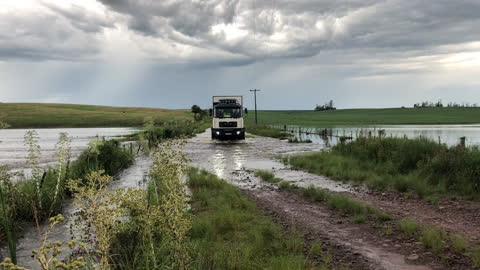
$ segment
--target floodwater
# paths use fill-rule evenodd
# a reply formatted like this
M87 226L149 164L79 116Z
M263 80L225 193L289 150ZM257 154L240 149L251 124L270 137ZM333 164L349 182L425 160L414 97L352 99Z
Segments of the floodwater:
M243 189L255 189L262 187L275 189L276 187L262 181L254 176L254 170L273 170L276 176L292 182L299 186L305 187L311 185L339 192L358 192L360 189L324 177L303 172L291 170L277 159L281 156L321 150L325 148L324 143L290 143L271 138L261 137L250 137L243 141L233 142L227 142L211 141L210 136L210 129L188 140L184 152L190 160L191 165L208 171ZM132 166L122 172L111 185L111 190L131 187L145 188L148 181L148 172L152 162L149 156L139 155ZM32 227L26 230L23 238L18 241L18 260L20 265L29 269L40 269L31 255L31 251L39 248L40 242L36 227ZM70 226L72 214L77 210L71 202L66 202L63 213L66 218L67 222L56 227L48 240L66 242L71 239ZM78 140L76 144L84 148L90 139L95 137L94 131L81 134L71 131L71 136L77 136ZM52 135L61 132L69 132L63 129L50 132L49 143L45 142L41 143L43 148L53 147L56 141L56 136ZM123 130L127 135L132 130L126 129L118 129L114 132L106 133L99 133L111 137L117 135ZM17 146L22 147L23 132L17 132ZM44 163L48 164L48 157L43 157ZM22 168L23 164L19 161L17 167ZM41 229L45 229L48 224L42 224ZM1 255L6 256L6 250L2 250Z
M136 157L134 164L115 177L115 181L111 183L110 190L129 188L145 188L148 181L148 174L152 161L148 156L140 155ZM36 261L32 256L32 250L39 250L41 241L37 228L32 226L25 231L22 238L18 240L17 247L17 259L19 265L28 269L41 269ZM66 222L57 225L51 233L48 240L52 242L59 241L66 243L72 239L72 233L70 229L72 224L72 217L78 208L70 201L65 202L63 212ZM39 227L42 232L48 227L49 223L44 223ZM2 249L0 253L3 257L7 256L7 249ZM62 254L59 258L64 258L70 254Z
M137 130L129 128L63 128L61 129L35 129L38 133L41 152L39 160L39 165L43 168L54 165L55 159L55 146L58 140L59 133L66 132L71 139L71 158L76 159L83 150L87 149L87 145L91 140L104 138L108 139L123 135L131 134ZM0 165L7 165L12 171L19 172L24 172L26 164L26 158L28 154L28 149L24 144L24 134L31 129L4 129L0 131Z
M387 125L377 126L355 127L335 127L326 129L334 136L329 137L328 144L321 136L314 134L298 134L299 127L303 131L318 133L325 128L315 128L295 126L287 126L287 130L293 130L295 135L299 138L304 140L308 139L315 143L334 145L338 142L338 136L350 136L355 138L361 135L366 136L371 132L372 136L378 136L379 130L385 130L385 136L390 137L403 137L405 136L409 138L424 137L450 145L450 146L458 144L461 137L466 137L466 145L480 145L480 124L475 125Z
M357 189L349 185L340 183L321 176L311 174L290 169L281 162L277 160L277 157L287 155L314 151L318 151L324 149L324 145L315 143L308 144L304 143L290 143L276 139L264 137L258 137L248 138L244 141L233 142L213 141L210 138L210 129L194 138L189 139L184 151L190 160L192 166L204 169L224 179L230 183L248 189L254 189L260 186L269 185L253 175L255 170L273 170L277 177L284 178L297 185L303 187L311 185L339 192L353 192Z

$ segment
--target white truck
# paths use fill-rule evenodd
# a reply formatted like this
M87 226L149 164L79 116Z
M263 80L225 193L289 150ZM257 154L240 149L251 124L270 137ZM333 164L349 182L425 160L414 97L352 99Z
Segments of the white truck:
M244 114L248 113L247 109L243 110L243 96L213 96L213 106L210 110L210 114L213 118L212 122L211 135L212 139L227 140L244 140L245 138Z

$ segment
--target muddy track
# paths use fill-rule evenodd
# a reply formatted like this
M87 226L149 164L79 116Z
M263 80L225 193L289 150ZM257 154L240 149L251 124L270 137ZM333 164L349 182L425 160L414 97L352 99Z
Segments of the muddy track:
M466 237L472 242L476 243L480 243L480 203L475 201L470 201L462 199L442 199L435 203L430 203L426 200L404 194L393 192L370 192L366 193L351 194L351 196L371 204L378 208L386 211L397 218L403 218L407 217L412 218L422 224L426 224L441 227L450 233L462 235Z
M308 242L319 241L333 254L335 265L348 265L352 269L424 270L429 269L469 269L462 266L453 266L445 267L436 259L434 255L415 244L408 246L400 241L396 241L384 236L379 224L372 223L360 224L353 224L350 217L343 217L320 203L313 203L294 193L271 189L264 188L255 190L243 191L256 202L258 207L274 218L279 223L286 227L294 227L303 234Z
M408 239L401 235L385 235L382 229L384 225L370 220L362 224L354 224L352 217L345 217L321 203L314 203L296 194L280 191L255 177L253 171L257 169L273 170L276 176L292 182L301 187L312 185L348 195L372 204L397 218L410 217L422 223L437 225L446 228L448 232L462 233L469 237L474 236L474 241L480 234L478 207L472 202L454 201L442 202L438 205L432 205L420 200L396 193L374 193L361 188L355 188L329 179L325 177L291 170L273 159L277 156L294 153L319 150L323 146L312 144L290 144L275 139L259 137L248 139L244 142L231 144L211 141L207 132L189 140L185 151L192 160L192 166L205 169L239 187L254 200L265 213L287 228L295 228L305 235L307 242L321 241L332 254L336 262L349 265L353 269L470 269L468 258L451 254L442 258L423 248L421 243L414 239Z

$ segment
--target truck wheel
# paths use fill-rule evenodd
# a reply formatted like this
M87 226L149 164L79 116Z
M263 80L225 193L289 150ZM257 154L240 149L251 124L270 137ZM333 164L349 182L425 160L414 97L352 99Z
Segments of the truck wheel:
M211 139L213 140L217 138L215 138L215 134L212 130L211 135Z

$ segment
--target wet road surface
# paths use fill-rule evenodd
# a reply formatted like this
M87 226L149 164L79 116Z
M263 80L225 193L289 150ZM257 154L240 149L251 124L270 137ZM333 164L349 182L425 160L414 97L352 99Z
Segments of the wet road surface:
M264 137L249 137L244 141L237 141L233 142L223 141L214 141L210 139L210 130L207 131L193 138L189 139L184 151L191 161L191 165L208 171L227 181L232 184L248 189L253 189L263 186L269 186L269 184L261 181L253 175L255 170L274 170L276 176L292 182L299 186L304 187L312 185L338 192L355 192L356 189L349 185L333 181L325 177L298 171L292 170L279 161L278 157L287 155L296 154L314 151L318 151L325 148L322 144L290 143L276 139Z

